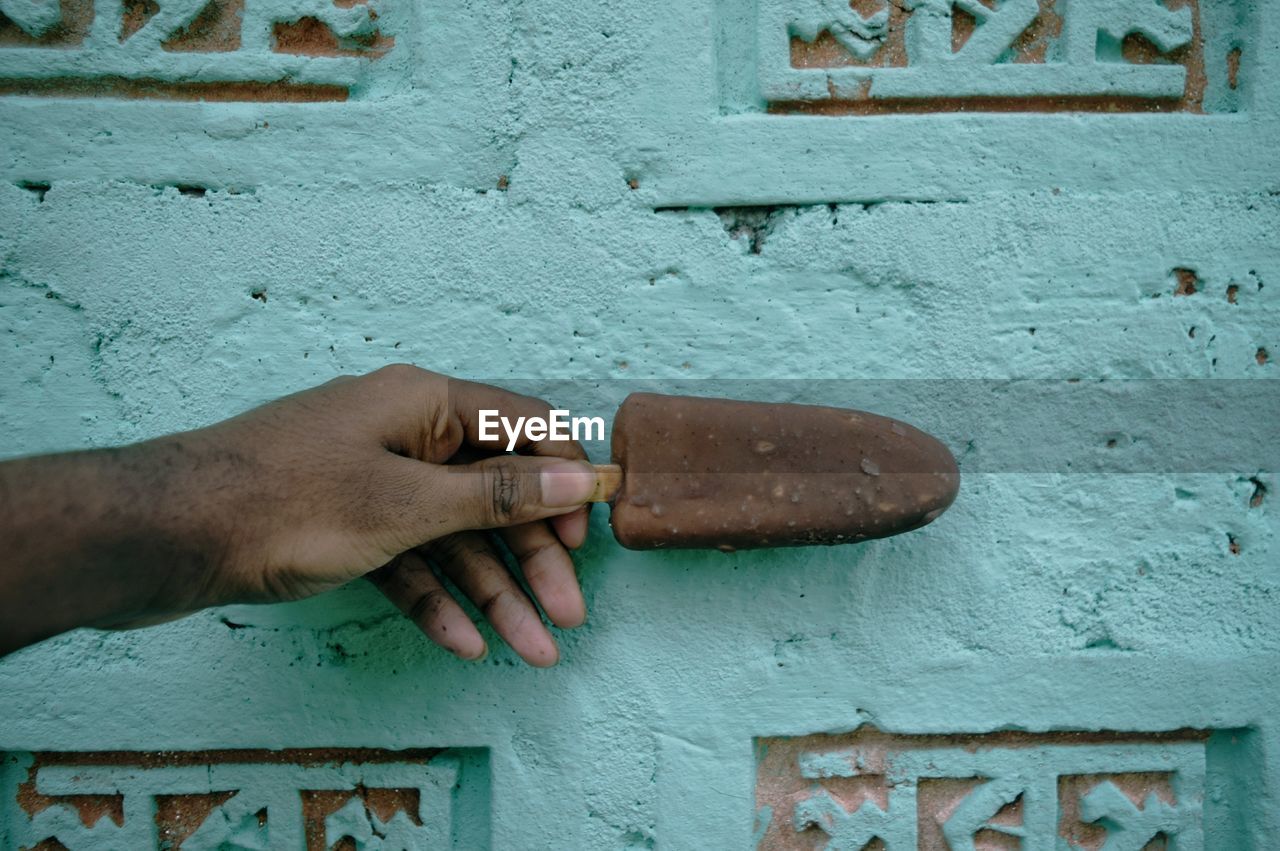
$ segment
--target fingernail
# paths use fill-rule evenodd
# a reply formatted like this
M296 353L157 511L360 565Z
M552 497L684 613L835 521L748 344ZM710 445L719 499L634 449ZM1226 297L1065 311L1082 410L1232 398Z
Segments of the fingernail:
M486 643L483 647L482 652L479 656L469 657L461 656L464 660L478 663L484 661L489 656L489 649Z
M554 508L565 508L583 505L595 490L596 474L593 468L582 462L564 461L549 465L541 471L541 482L542 502L544 506Z

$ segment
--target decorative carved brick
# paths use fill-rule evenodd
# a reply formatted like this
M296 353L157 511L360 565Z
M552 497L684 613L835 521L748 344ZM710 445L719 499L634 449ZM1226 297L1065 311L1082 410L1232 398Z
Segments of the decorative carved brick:
M397 43L378 7L366 0L255 0L249 4L242 0L0 0L0 94L101 96L197 100L344 100L367 79L372 69Z
M461 833L483 842L488 819L487 764L483 751L315 750L134 753L48 753L7 755L0 767L0 785L6 794L0 833L5 848L56 849L162 849L186 851L227 848L308 849L354 848L364 850L451 847Z
M758 0L758 66L760 91L772 112L863 114L882 112L997 111L1206 111L1206 89L1212 77L1225 107L1226 91L1239 87L1239 17L1235 2L1203 3L1198 0L963 0Z
M999 851L1006 849L1072 849L1079 851L1200 851L1204 848L1202 814L1205 784L1207 734L1197 731L1150 734L1084 733L997 733L971 736L895 735L866 726L850 734L757 740L757 809L761 850L822 849L829 851Z

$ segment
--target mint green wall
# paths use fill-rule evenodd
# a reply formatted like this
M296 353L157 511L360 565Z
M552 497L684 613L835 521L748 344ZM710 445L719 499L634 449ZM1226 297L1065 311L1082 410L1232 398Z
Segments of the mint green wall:
M1216 420L1256 449L1276 433L1268 412L1280 348L1280 2L1230 3L1243 56L1238 89L1212 78L1204 114L951 114L810 118L763 113L748 3L706 0L655 3L383 1L396 49L354 82L348 103L290 104L0 98L0 452L9 455L118 443L209 423L306 385L399 360L496 383L528 379L588 400L613 399L628 379L1246 379L1260 401ZM488 789L461 802L456 819L490 827L493 848L748 848L770 819L756 810L756 738L847 731L866 723L901 734L1033 731L1209 732L1201 844L1187 838L1178 849L1269 849L1280 834L1280 589L1274 468L1248 458L1114 476L971 463L957 504L938 523L909 536L852 547L727 555L630 553L613 543L602 508L578 563L591 617L586 628L560 634L563 662L551 671L527 669L490 634L490 660L465 665L435 648L362 584L298 605L212 611L145 632L70 634L0 661L0 751L9 752L8 796L31 752L340 747L461 748L488 766ZM939 432L960 456L985 442L928 406L892 412ZM754 254L749 237L711 207L777 204ZM45 77L62 71L0 50L0 69ZM1198 293L1175 298L1176 269L1196 270ZM1211 447L1226 438L1194 426L1189 437ZM0 801L14 838L22 813Z

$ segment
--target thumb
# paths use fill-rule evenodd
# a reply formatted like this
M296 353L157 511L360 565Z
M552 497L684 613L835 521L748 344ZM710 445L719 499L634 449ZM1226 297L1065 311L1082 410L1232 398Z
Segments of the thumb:
M507 527L568 513L584 505L596 487L597 473L587 462L559 458L503 455L464 465L436 465L417 462L426 481L419 492L427 504L418 506L419 518L430 527L427 541L457 531Z

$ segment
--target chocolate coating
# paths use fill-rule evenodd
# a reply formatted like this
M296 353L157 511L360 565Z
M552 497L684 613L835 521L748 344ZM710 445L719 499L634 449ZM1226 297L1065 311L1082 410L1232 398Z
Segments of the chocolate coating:
M618 542L630 549L679 548L748 548L850 543L902 533L933 522L953 501L959 488L959 470L949 450L935 438L903 422L858 411L816 406L762 403L638 393L628 396L618 411L612 434L612 460L623 467L625 480L612 505L611 524Z

